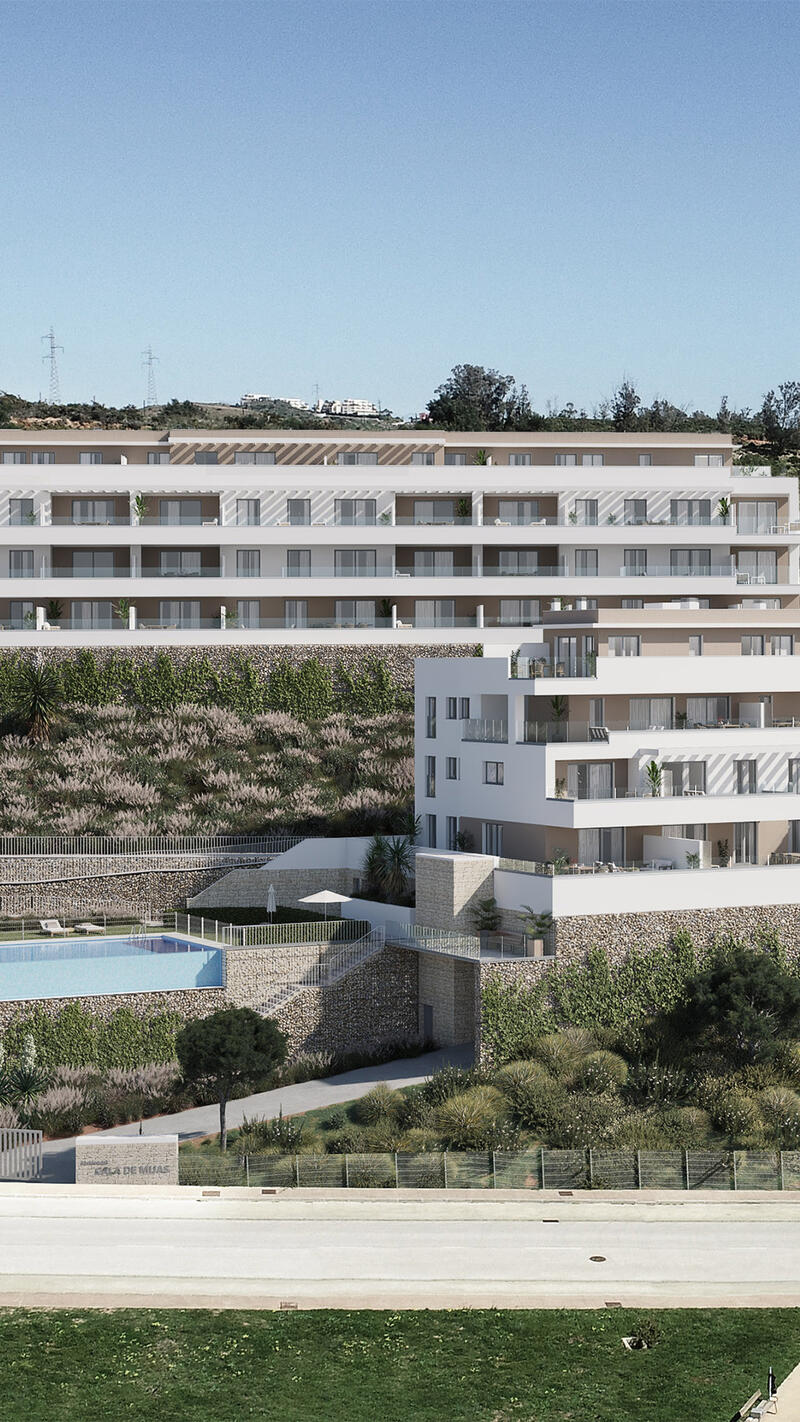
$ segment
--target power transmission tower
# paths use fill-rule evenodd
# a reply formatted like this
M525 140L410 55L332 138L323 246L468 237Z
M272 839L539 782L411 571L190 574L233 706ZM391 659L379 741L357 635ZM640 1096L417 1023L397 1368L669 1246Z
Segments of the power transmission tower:
M146 373L146 395L143 408L155 407L158 403L155 379L155 366L160 358L154 356L150 344L143 353L142 368Z
M65 349L56 342L52 325L49 332L41 337L41 341L46 341L50 347L48 353L42 357L42 362L49 362L49 401L51 405L60 403L60 391L57 352Z

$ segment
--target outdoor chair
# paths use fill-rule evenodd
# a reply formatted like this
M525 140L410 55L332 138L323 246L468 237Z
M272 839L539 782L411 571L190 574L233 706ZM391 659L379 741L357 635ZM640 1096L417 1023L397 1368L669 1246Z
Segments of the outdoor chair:
M46 920L40 920L40 926L44 932L52 936L62 936L74 932L73 928L63 926L58 919L50 919Z

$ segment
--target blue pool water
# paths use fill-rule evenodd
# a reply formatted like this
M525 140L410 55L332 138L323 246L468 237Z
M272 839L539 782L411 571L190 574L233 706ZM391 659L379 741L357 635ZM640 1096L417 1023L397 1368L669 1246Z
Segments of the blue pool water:
M178 935L158 935L145 938L109 937L30 940L0 943L0 1001L114 994L221 986L223 982L223 951Z

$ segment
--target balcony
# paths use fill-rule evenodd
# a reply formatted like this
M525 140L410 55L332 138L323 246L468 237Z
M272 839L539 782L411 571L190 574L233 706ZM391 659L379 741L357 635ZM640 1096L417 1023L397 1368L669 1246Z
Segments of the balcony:
M800 728L800 718L776 718L767 726L754 726L749 723L730 719L704 723L677 722L647 726L636 725L627 720L610 720L601 725L593 725L585 721L567 720L525 721L522 744L531 744L607 742L610 734L630 732L650 737L655 733L680 733L713 730L761 731L795 729Z
M99 517L80 517L68 515L53 515L49 521L51 527L93 527L132 526L132 521L129 515L111 515Z
M499 719L479 718L471 718L463 720L461 741L499 744L508 742L508 722Z
M562 678L595 678L597 674L597 654L590 654L585 657L574 657L550 660L517 656L516 660L512 660L510 679L519 680L528 680Z

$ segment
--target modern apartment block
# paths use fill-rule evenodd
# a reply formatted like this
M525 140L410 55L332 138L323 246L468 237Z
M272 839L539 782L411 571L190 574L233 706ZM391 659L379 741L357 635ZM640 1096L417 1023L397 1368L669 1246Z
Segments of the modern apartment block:
M796 481L746 476L726 463L686 471L649 467L647 474L604 467L589 484L582 469L558 503L559 552L565 563L560 595L539 598L540 629L485 649L485 657L416 662L416 802L428 850L490 857L497 902L510 911L526 903L559 919L800 903L800 608L798 604L798 494Z
M606 433L465 434L430 431L33 431L0 430L0 645L339 643L369 645L505 644L514 639L537 642L544 624L553 662L573 669L641 644L637 668L658 649L658 666L682 646L673 619L685 618L705 647L708 662L746 635L772 649L790 645L800 590L796 488L790 481L768 480L732 467L731 439L723 435L629 435ZM570 717L595 715L585 697ZM710 689L734 696L736 687Z

